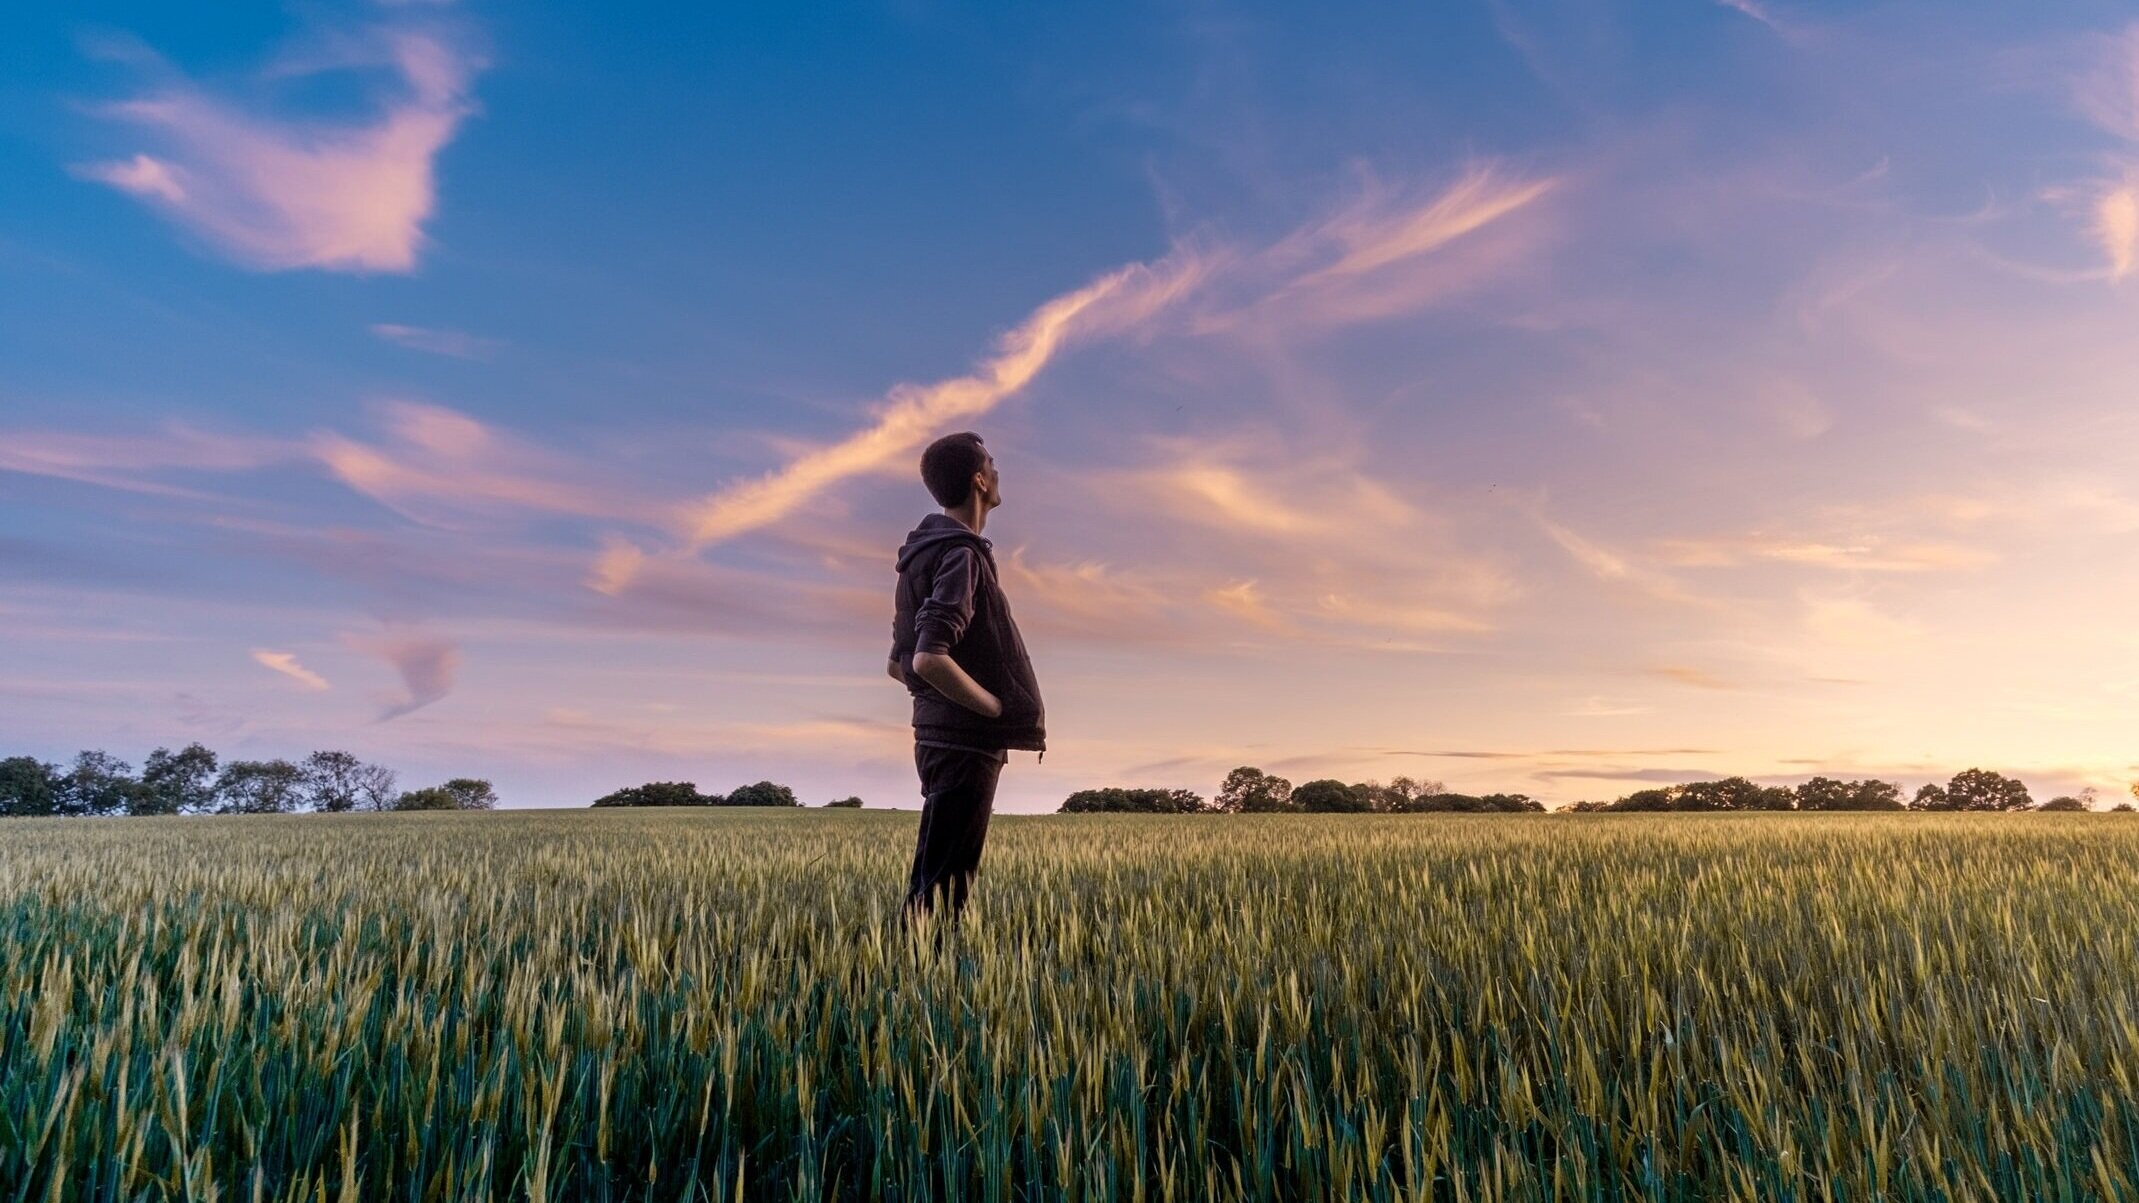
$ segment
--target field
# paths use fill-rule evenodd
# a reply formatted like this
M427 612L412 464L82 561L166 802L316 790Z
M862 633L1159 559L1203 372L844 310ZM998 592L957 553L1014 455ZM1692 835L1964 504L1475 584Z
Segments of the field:
M913 811L438 814L7 822L0 842L0 1199L1468 1199L2139 1199L2139 821L2110 815L997 817L969 922L937 957L909 947L892 921L916 830Z

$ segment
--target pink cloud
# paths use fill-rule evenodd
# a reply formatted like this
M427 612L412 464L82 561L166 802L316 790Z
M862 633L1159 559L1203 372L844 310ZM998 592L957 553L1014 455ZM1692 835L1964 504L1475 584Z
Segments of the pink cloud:
M665 515L666 508L631 492L585 480L582 466L506 438L476 419L442 407L398 400L381 406L390 439L384 443L366 443L328 430L312 435L308 449L340 482L419 523L450 526L458 514L501 508L581 516L653 521Z
M269 76L308 75L350 69L387 72L399 86L374 117L357 125L271 115L210 93L181 79L134 99L105 106L104 115L147 129L159 144L156 153L78 165L75 173L133 195L244 266L262 270L306 268L366 272L413 271L424 244L423 226L435 208L434 160L473 109L467 91L480 62L432 33L382 27L369 31L328 62L283 67Z
M201 496L197 492L147 478L148 474L166 471L229 472L253 469L297 456L300 448L288 441L265 437L208 432L173 422L156 434L96 434L32 430L0 431L0 470L76 481L119 490L167 496Z
M330 686L326 679L299 663L294 653L261 649L252 649L251 656L255 662L296 682L308 689L319 691L329 690Z
M382 635L344 635L345 642L354 649L374 655L393 667L403 680L403 693L387 697L378 720L382 722L404 715L443 699L452 689L462 658L459 648L449 640L404 629L390 629Z

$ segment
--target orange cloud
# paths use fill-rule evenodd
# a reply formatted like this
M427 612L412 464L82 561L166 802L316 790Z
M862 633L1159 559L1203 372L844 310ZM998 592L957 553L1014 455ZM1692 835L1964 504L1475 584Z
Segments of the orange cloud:
M2128 180L2122 184L2105 190L2096 204L2094 230L2109 260L2111 279L2120 280L2131 274L2139 260L2139 185Z
M627 540L612 538L605 541L602 552L598 555L586 581L587 585L598 592L614 596L622 592L636 577L645 559L645 552Z
M1049 301L1001 339L996 352L972 374L922 386L893 388L871 426L829 446L807 450L776 471L731 485L686 508L683 519L689 550L694 551L779 521L823 490L843 480L901 463L947 424L981 415L1026 386L1070 342L1136 326L1187 293L1201 279L1209 264L1193 254L1180 253L1152 265L1136 264L1112 272L1082 288Z
M300 664L293 653L254 648L250 654L256 662L295 681L311 690L324 691L329 689L330 685L323 677Z

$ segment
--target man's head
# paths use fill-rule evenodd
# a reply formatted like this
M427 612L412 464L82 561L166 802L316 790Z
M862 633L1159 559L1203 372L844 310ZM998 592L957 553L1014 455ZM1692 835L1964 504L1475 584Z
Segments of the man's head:
M947 435L929 444L921 458L920 469L923 480L933 498L946 510L957 509L978 497L982 513L1001 505L999 477L991 455L983 445L980 435L968 431Z

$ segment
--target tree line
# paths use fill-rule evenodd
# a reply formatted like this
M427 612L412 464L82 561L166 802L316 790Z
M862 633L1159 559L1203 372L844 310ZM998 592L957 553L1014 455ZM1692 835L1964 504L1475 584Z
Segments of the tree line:
M1553 813L1756 811L2093 811L2096 796L2091 788L2036 805L2022 781L1991 771L1973 768L1955 775L1945 784L1927 783L1905 802L1899 785L1881 780L1839 780L1818 775L1795 787L1761 785L1741 776L1641 789L1612 801L1578 801ZM1061 804L1057 813L1534 813L1546 811L1541 802L1520 793L1467 794L1448 791L1441 783L1400 776L1385 784L1377 781L1348 784L1335 779L1318 779L1295 786L1288 780L1247 765L1229 772L1214 800L1187 789L1109 787L1076 791ZM2133 803L2119 802L2111 811L2133 812ZM2139 783L2131 791L2139 799Z
M1527 795L1510 793L1475 795L1448 791L1441 783L1400 776L1385 784L1378 781L1347 783L1330 778L1307 781L1295 787L1288 779L1244 765L1228 774L1214 799L1207 799L1192 790L1109 787L1076 791L1061 804L1057 813L1505 813L1544 812L1543 804Z
M64 817L495 809L499 798L489 780L461 777L437 785L401 792L394 771L339 750L317 750L301 760L221 760L215 752L196 741L177 751L160 747L151 752L137 775L130 764L102 750L81 751L66 768L25 755L0 759L0 817Z
M2062 795L2037 805L2023 781L1992 771L1972 767L1954 775L1946 784L1925 783L1905 802L1899 785L1876 779L1846 781L1820 776L1793 787L1761 786L1741 776L1638 790L1613 801L1582 801L1563 808L1562 813L1628 812L1753 811L2081 812L2095 810L2096 793L2090 786L2078 795ZM2136 810L2131 802L2121 802L2108 809L2125 813ZM2139 797L2139 785L2133 786L2134 797Z
M737 787L726 794L706 794L699 791L695 782L653 782L617 790L593 801L590 806L602 808L627 807L752 806L798 807L803 805L790 787L769 781L761 781ZM858 795L823 803L826 808L860 808L863 804Z

